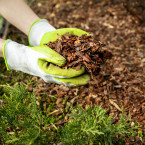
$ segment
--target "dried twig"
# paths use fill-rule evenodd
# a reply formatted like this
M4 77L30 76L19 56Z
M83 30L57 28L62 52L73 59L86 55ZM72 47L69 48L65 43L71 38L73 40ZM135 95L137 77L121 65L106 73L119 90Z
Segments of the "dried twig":
M115 107L117 108L115 109L119 109L117 110L122 111L120 108L113 100L109 99L110 104L114 106Z

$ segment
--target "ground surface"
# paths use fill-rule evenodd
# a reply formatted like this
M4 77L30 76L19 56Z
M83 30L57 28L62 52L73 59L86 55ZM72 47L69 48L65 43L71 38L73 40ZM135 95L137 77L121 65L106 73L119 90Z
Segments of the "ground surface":
M65 0L55 0L51 1L42 1L35 3L30 7L42 18L46 18L55 28L74 27L82 29L93 35L96 40L100 40L106 44L105 49L109 49L114 55L111 61L110 60L102 67L102 71L98 77L98 84L93 88L89 86L83 86L79 88L71 88L59 85L44 83L41 79L17 72L14 71L6 72L3 59L0 59L1 68L0 73L1 84L8 83L12 85L20 82L29 83L29 91L35 91L37 98L37 104L50 109L53 115L60 115L65 114L64 118L58 120L57 125L59 125L68 120L66 108L71 105L75 105L77 103L86 107L92 103L97 105L102 104L104 108L107 108L108 114L112 114L114 117L114 122L117 122L122 106L127 114L132 116L132 124L136 121L142 126L140 130L145 134L145 64L145 27L143 24L139 24L135 18L127 12L122 3L118 0L114 2L107 0L101 1L75 0L71 1ZM18 42L28 44L26 37L15 28L11 26L9 30L8 37ZM126 139L126 144L142 144L139 137L136 140L133 138ZM53 102L53 109L48 105ZM51 97L56 98L52 101Z

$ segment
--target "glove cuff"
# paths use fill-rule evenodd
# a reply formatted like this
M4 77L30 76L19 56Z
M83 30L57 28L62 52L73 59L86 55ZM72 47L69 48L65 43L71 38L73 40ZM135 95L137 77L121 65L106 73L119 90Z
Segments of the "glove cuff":
M36 21L31 25L31 26L29 30L28 37L29 45L32 46L40 46L40 42L43 36L46 32L48 32L56 30L53 26L49 24L49 22L45 19L40 19Z
M3 48L3 54L6 66L7 70L10 70L10 67L9 69L8 63L6 57L5 48L6 50L6 45L8 41L12 41L9 39L5 41Z

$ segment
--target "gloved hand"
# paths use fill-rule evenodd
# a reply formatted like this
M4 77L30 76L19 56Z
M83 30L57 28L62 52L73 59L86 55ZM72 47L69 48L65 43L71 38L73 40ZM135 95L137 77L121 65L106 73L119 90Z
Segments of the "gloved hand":
M57 66L61 66L65 65L66 60L59 54L57 52L46 46L41 45L43 46L30 47L22 45L10 40L7 40L4 45L3 51L6 64L8 70L12 69L20 71L33 75L41 77L45 82L49 82L67 85L70 86L80 85L80 83L76 82L74 83L73 81L61 82L62 81L58 79L60 78L64 78L75 77L80 75L84 73L84 71L85 71L83 67L79 70L77 71L74 69L62 69L59 67ZM88 78L87 76L84 78ZM83 82L83 84L85 83L87 82Z
M90 34L80 29L74 28L68 28L56 29L51 25L49 23L46 19L40 19L35 22L34 22L30 28L28 36L29 45L32 46L38 46L49 43L50 41L52 42L57 40L58 38L57 34L61 35L60 36L66 33L73 34L79 36L84 35L82 34L86 34L88 35Z
M67 28L57 29L57 30L52 26L50 25L48 21L44 19L41 19L33 23L29 31L28 38L30 46L40 46L46 44L50 42L56 41L58 38L58 33L61 36L66 33L73 34L79 36L80 36L84 34L90 35L88 33L82 30L75 28ZM71 78L54 78L57 80L63 82L67 85L70 83L75 85L76 86L83 85L87 84L90 79L90 76L87 74L76 77L70 76Z

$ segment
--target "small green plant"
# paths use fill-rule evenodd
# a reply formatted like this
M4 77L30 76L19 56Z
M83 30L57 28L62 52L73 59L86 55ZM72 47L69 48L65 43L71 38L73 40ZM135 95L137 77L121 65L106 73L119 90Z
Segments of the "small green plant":
M47 108L53 111L53 104L50 103L46 108L42 108L43 105L36 105L36 98L34 94L29 92L26 86L21 84L13 87L7 85L3 87L3 93L1 93L0 100L0 144L31 145L46 145L54 144L60 142L64 145L106 145L115 143L119 143L123 141L125 137L136 136L135 129L139 128L136 123L133 126L129 123L131 119L124 116L123 110L121 115L120 120L117 124L112 124L113 117L106 115L107 111L100 106L90 107L88 109L84 109L78 106L77 110L71 109L69 121L65 126L56 126L57 122L56 118L61 119L65 117L65 113L59 116L53 116L49 115L49 110L47 113ZM138 135L143 136L142 132L138 132Z
M3 104L0 108L0 117L1 115L0 122L0 139L2 144L19 144L23 145L38 144L44 145L42 144L50 144L53 139L53 137L48 130L45 129L49 124L50 117L46 116L44 117L42 113L38 108L36 104L35 96L32 92L31 94L27 91L25 86L23 85L18 85L20 86L16 86L13 88L9 86L5 86L4 88L6 93L2 95L4 96L0 96L0 100L3 100Z
M77 110L72 109L72 112L70 116L69 121L65 126L62 132L62 135L60 135L60 139L63 144L64 145L95 145L107 145L115 143L123 142L124 137L133 136L135 136L135 130L139 128L140 127L136 124L135 123L132 127L130 123L128 123L130 119L125 116L123 112L122 112L119 123L117 124L112 124L113 117L112 116L108 116L106 115L107 111L105 110L100 106L90 107L86 110L81 107L80 108L79 105Z

